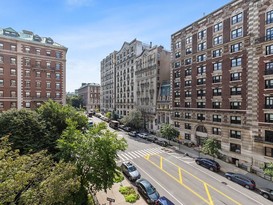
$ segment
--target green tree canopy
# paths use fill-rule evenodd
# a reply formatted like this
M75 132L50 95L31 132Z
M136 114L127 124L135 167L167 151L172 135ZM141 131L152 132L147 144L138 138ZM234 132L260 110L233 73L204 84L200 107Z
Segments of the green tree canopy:
M111 117L112 113L110 112L108 112L104 115L108 118L111 119Z
M208 138L204 143L201 150L204 154L207 154L213 157L214 159L214 157L218 157L219 153L219 150L220 148L218 143L217 140L210 138Z
M162 137L163 137L169 140L169 141L179 136L179 134L180 134L178 130L177 130L169 124L163 124L161 127L160 131L162 135Z
M21 154L28 153L31 149L33 153L47 148L48 144L49 134L46 128L46 123L36 112L24 109L19 110L11 109L7 111L0 114L0 138L4 136L9 135L9 139L12 144L13 149L19 149Z
M130 114L122 118L121 122L127 126L129 126L136 129L140 129L143 128L143 118L141 112L138 110L133 110L129 113Z
M271 162L269 163L268 163L264 169L264 174L269 175L269 176L273 177L273 163Z
M75 122L69 120L68 122L69 126L67 128L63 133L62 137L58 141L58 147L61 151L61 155L64 160L72 162L76 165L82 186L86 188L89 192L102 190L103 189L105 190L113 185L114 181L115 174L117 174L117 166L115 161L117 157L117 152L121 150L125 151L127 144L124 138L118 139L116 134L108 130L105 123L100 123L91 127L87 133L82 133L76 129L77 126Z
M69 97L67 96L66 100L67 104L75 108L83 108L84 104L84 100L83 100L82 96L72 95L74 96L69 96Z

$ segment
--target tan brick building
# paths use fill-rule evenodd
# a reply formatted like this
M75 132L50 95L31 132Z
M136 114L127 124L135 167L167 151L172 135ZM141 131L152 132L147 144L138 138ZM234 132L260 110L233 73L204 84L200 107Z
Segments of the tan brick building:
M0 112L12 108L27 108L34 109L41 105L45 101L49 99L65 104L66 100L65 75L66 77L66 58L67 48L55 42L51 38L38 36L29 31L18 32L9 27L5 29L0 29Z
M171 36L172 56L172 71L171 80L172 104L174 125L179 129L185 141L191 141L198 145L203 143L205 139L209 137L217 139L221 145L222 152L229 160L234 162L239 159L239 163L259 169L265 163L273 161L273 59L273 0L235 0L184 28L176 32Z
M88 112L98 110L96 109L100 110L100 88L101 90L100 84L92 83L82 83L82 86L78 89L77 90L77 94L82 97L84 106Z

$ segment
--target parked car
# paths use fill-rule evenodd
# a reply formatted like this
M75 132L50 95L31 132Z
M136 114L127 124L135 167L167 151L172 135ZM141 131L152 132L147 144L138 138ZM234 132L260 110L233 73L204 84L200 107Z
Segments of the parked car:
M155 202L159 199L160 195L159 194L153 185L147 180L142 178L143 179L138 179L136 182L136 186L140 194L144 197L148 204L155 204Z
M92 127L94 123L92 122L94 121L89 120L88 122L88 126L91 127Z
M128 135L133 137L137 137L138 132L136 131L132 131L128 133Z
M264 198L268 199L273 200L273 190L268 188L259 188L259 192Z
M239 184L245 187L245 188L254 190L256 186L255 181L250 178L244 175L230 172L226 172L228 173L225 173L225 177L229 180L234 181L234 182Z
M205 158L200 158L200 157L195 160L195 161L197 164L209 169L210 170L216 172L220 171L220 167L219 163L211 159Z
M126 175L130 181L134 181L141 178L141 175L140 174L134 165L130 162L123 162L121 166L121 169L125 176Z
M168 142L167 141L162 139L158 139L158 140L154 142L161 146L165 147L168 146Z
M159 139L158 138L152 135L148 135L147 137L146 135L146 140L151 142L155 142Z
M149 135L146 133L138 133L137 136L143 139L147 139L145 138Z
M127 126L122 128L124 129L123 130L127 132L130 132L131 130L131 128Z
M174 205L174 203L169 200L169 199L164 196L161 197L157 200L155 204L158 205Z

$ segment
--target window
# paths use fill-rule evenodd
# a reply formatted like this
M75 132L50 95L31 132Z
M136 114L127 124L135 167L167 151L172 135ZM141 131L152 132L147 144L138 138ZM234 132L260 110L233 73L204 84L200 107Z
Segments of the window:
M0 49L3 49L4 47L3 43L0 43Z
M268 45L270 46L266 46L266 55L269 55L273 54L273 45Z
M273 109L273 96L269 96L265 97L265 108L268 109Z
M26 53L30 53L30 48L29 47L25 47L25 51Z
M230 123L235 124L241 124L241 117L239 116L230 116Z
M30 59L25 59L25 66L30 66Z
M185 129L187 129L191 130L191 124L187 123L185 123Z
M218 50L214 50L212 54L214 58L215 57L219 57L222 56L222 49L216 49Z
M241 138L241 131L234 130L230 130L230 138L242 139Z
M201 51L206 49L206 42L203 42L198 44L198 49L197 47L198 51Z
M268 24L273 23L273 10L272 10L266 13L266 23Z
M192 59L190 58L186 59L185 60L185 65L188 65L192 63Z
M273 123L273 113L266 113L265 116L265 122L272 123Z
M220 75L216 76L213 76L213 83L218 83L222 81L222 76Z
M175 112L175 117L180 117L180 112Z
M0 97L3 97L4 95L4 91L2 90L0 90Z
M4 108L4 103L2 102L0 102L0 108Z
M12 96L10 97L14 97L12 98L16 97L16 91L11 91L10 95Z
M185 108L190 108L191 106L191 102L185 102Z
M180 71L175 71L174 74L175 78L180 78L181 74L180 76Z
M233 95L241 95L241 87L234 87L230 88L230 94Z
M197 62L201 62L206 60L206 54L201 54L203 55L198 55L197 58Z
M180 102L175 102L174 105L174 107L180 107Z
M30 70L26 70L25 72L25 76L28 77L30 77Z
M241 153L241 145L232 143L230 143L230 150L231 152L235 152L239 154Z
M49 73L46 73L46 77L49 78L51 78L51 73L47 72Z
M218 70L222 70L222 63L220 62L215 62L217 63L213 63L213 69L214 71Z
M36 54L39 55L40 55L40 49L36 49Z
M0 63L3 63L4 59L4 57L2 56L0 56Z
M28 88L30 88L31 84L31 82L29 81L25 81L25 86Z
M206 37L206 30L201 30L203 31L198 32L198 39L202 39Z
M36 67L38 67L39 68L41 64L41 62L40 61L36 61L35 63Z
M214 25L214 32L217 32L223 29L223 23L221 22Z
M16 69L12 68L10 70L10 74L12 75L16 75Z
M231 31L231 39L234 39L242 36L242 28L237 28L239 29L235 29Z
M191 113L185 113L185 119L191 119Z
M174 85L175 88L179 88L180 86L180 82L175 82Z
M180 97L180 91L174 91L175 98Z
M180 51L175 53L175 58L177 58L181 57L181 52Z
M222 89L220 88L216 88L212 89L212 95L215 96L221 96L222 94Z
M51 64L50 62L47 62L46 65L47 68L50 68Z
M233 101L235 102L230 102L230 109L241 109L241 102Z
M16 51L16 45L11 45L10 47L11 51Z
M270 63L266 63L265 66L265 75L268 75L273 74L273 62L268 62Z
M186 44L188 44L192 43L192 36L188 37L186 39Z
M235 72L237 73L231 73L230 76L230 81L234 81L241 80L241 73Z
M16 80L11 80L10 82L10 86L16 86Z
M0 68L0 75L3 75L4 73L4 69L2 68Z
M197 102L197 108L205 108L205 102Z
M174 126L179 128L180 126L180 122L175 121L174 124Z
M28 91L26 92L25 93L25 97L30 97L30 92Z
M270 142L273 143L273 131L265 130L265 140L266 142Z
M178 61L177 63L176 61L174 67L177 68L181 66L181 63Z
M215 122L221 122L221 115L215 115L211 116L213 117L212 121Z
M203 121L204 119L205 121L205 115L200 113L198 113L197 116L197 120Z
M269 79L271 80L265 80L265 87L266 89L271 88L273 88L273 79Z
M25 105L26 108L30 108L30 102L26 102Z
M60 93L58 92L56 92L56 98L60 98Z
M175 48L177 49L181 48L181 41L177 42L176 41Z
M36 87L39 88L41 87L41 82L39 81L36 82Z
M197 81L197 85L201 85L206 84L206 78L198 78Z
M191 48L186 48L186 55L189 54L193 53L192 52L192 48L190 47Z
M185 133L185 140L191 140L191 135L189 133Z
M56 83L56 89L60 89L60 83Z
M50 92L47 92L46 95L47 98L50 98L51 94Z
M46 83L46 88L51 88L51 83L49 82Z
M192 94L191 91L187 90L186 92L185 90L185 97L191 97Z
M200 74L206 73L206 66L201 66L197 68L197 73Z
M4 86L4 80L0 79L0 86Z
M61 52L60 51L56 51L56 58L60 59L61 57Z
M39 98L41 97L41 92L36 92L36 97Z
M12 108L16 108L16 102L11 102L10 108L11 107Z
M185 86L191 86L192 81L190 80L186 80L185 82Z
M191 74L191 68L187 68L185 71L185 76L190 76Z
M197 90L197 95L198 97L202 97L205 96L206 92L205 90Z
M242 42L231 45L231 53L240 51L242 48L242 43L240 43Z
M221 102L212 102L212 108L215 109L220 109L221 107Z
M49 56L51 56L51 51L46 51L46 55Z
M219 135L221 135L221 128L213 127L212 130L212 134Z
M40 71L36 71L36 77L41 77L41 72Z
M222 44L223 42L222 36L218 36L214 38L214 45Z
M273 157L273 148L267 147L265 147L265 156L272 157Z
M242 64L242 58L240 57L236 58L235 58L231 60L231 67L241 66Z
M56 63L56 70L60 70L61 64L60 63Z
M234 16L232 16L231 21L232 26L233 25L242 21L242 13L240 13Z
M55 76L56 80L60 80L60 73L56 73L56 78Z
M10 59L10 64L15 65L16 65L16 58L12 57Z

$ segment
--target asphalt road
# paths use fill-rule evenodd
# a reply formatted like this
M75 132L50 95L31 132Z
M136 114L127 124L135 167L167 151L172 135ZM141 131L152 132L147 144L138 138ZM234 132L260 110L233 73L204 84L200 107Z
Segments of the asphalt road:
M228 180L220 174L212 172L205 168L198 166L193 159L178 153L170 149L163 148L155 144L142 139L130 137L126 132L120 131L116 131L119 138L124 137L128 143L128 149L124 152L118 152L119 159L118 163L125 161L130 161L136 165L142 176L152 183L157 189L161 196L165 196L171 200L174 204L187 205L234 205L232 204L241 205L262 205L273 204L272 202L264 198L258 194ZM94 122L100 120L94 118Z

